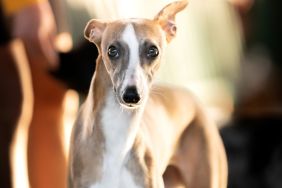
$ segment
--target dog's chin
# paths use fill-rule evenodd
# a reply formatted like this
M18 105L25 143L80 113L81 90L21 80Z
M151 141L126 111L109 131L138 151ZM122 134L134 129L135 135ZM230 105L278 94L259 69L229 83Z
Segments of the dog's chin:
M129 103L120 102L120 105L124 108L130 110L136 110L142 105L139 103L135 104Z

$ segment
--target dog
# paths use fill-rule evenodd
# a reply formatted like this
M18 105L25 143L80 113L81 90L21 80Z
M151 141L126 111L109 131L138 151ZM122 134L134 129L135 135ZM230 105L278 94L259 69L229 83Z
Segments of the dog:
M227 165L225 151L216 126L205 114L200 104L194 96L187 90L171 86L153 84L154 77L161 64L165 46L175 37L177 29L175 22L175 15L187 6L188 1L177 1L167 5L152 19L126 19L110 21L93 19L88 22L85 29L85 37L97 46L99 53L96 63L96 68L87 97L80 110L73 129L71 141L68 184L68 188L164 188L177 187L200 188L225 188L227 183Z

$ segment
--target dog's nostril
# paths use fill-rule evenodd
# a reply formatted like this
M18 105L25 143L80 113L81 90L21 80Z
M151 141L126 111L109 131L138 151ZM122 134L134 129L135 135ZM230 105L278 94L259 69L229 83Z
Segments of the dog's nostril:
M131 103L135 104L139 102L140 101L140 97L137 91L137 88L135 87L128 87L125 91L123 95L123 98L124 102L129 103Z

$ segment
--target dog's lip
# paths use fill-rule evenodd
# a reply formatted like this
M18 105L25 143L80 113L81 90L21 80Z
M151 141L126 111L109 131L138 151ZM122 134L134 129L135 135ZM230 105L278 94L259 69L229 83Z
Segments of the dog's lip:
M123 100L118 97L117 97L119 104L123 107L129 109L136 109L141 106L142 101L142 97L138 103L127 103L123 101Z
M126 103L123 101L119 101L119 102L121 105L122 106L128 109L135 109L141 106L141 99L139 102L135 104L136 103Z
M139 107L141 105L139 104L124 103L121 103L121 105L125 106L127 108L134 109Z

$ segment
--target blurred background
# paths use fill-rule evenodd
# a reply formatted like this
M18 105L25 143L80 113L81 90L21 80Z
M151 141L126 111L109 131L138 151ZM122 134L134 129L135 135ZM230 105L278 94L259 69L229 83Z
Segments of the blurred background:
M96 50L95 45L88 43L83 36L84 27L90 18L113 19L137 17L153 18L162 7L174 0L49 0L1 0L0 43L0 171L0 187L7 188L11 187L20 188L59 188L66 187L66 171L70 132L79 106L85 98L95 67ZM176 38L167 46L165 61L162 65L156 81L177 85L192 90L204 105L209 116L217 123L226 149L229 166L228 188L282 188L282 67L281 56L282 52L281 39L282 28L281 1L277 0L190 0L188 7L177 15L176 22L178 27Z

